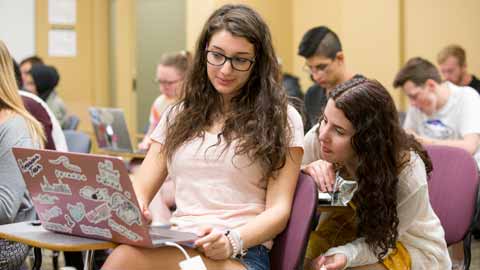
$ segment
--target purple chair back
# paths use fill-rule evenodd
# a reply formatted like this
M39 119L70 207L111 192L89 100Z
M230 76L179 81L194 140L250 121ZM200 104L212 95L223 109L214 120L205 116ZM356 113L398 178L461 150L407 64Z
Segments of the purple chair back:
M290 218L286 228L282 233L275 238L273 247L270 253L271 265L271 269L280 270L288 270L301 269L310 232L313 218L315 213L318 200L317 188L315 183L311 177L301 172L299 177L294 197Z
M433 167L428 184L430 200L432 207L439 218L445 232L445 238L448 246L449 245L463 240L469 232L472 221L474 215L478 185L478 174L476 162L470 154L463 149L445 146L431 146L425 146L432 161Z

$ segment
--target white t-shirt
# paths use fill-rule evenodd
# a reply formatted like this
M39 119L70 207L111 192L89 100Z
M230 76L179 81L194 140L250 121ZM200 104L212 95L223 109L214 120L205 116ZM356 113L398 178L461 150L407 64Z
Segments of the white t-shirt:
M60 124L59 122L52 111L46 103L40 98L38 96L26 91L20 90L19 93L21 96L25 96L33 99L37 102L40 103L43 108L44 108L48 115L52 124L52 129L51 133L52 137L55 147L56 151L61 151L66 152L68 151L68 147L66 141L66 139Z
M233 141L228 149L224 150L225 140L216 146L217 142L217 134L206 132L203 138L194 138L178 148L167 165L169 175L175 184L175 194L176 210L173 214L170 222L177 225L182 230L194 230L204 224L222 230L236 228L245 224L265 210L267 182L263 178L262 170L258 162L253 163L246 155L234 155L238 141ZM303 123L300 115L292 106L288 106L288 118L292 133L292 138L290 142L290 147L298 147L303 148ZM167 118L169 114L171 120L174 113L170 113L170 107L165 110L158 125L151 135L151 139L163 144L165 140L167 125ZM271 247L271 241L265 245Z
M480 121L478 118L480 115L480 95L472 88L458 86L446 81L447 87L452 91L446 104L437 112L430 116L427 115L415 107L411 106L407 112L403 128L415 131L418 135L430 138L444 140L454 140L463 139L464 135L476 133L480 135ZM474 155L477 165L480 165L480 147Z
M318 122L317 124L312 127L305 135L304 140L304 153L302 161L302 165L306 165L310 164L310 163L318 160L321 159L319 139L318 137L317 130L319 126Z

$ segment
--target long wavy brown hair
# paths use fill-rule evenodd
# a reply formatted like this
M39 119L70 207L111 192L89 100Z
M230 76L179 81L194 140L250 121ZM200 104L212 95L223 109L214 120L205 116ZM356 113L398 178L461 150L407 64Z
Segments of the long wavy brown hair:
M226 119L221 133L218 137L218 145L222 136L226 143L225 149L236 139L239 143L235 150L235 155L248 155L252 162L260 162L266 178L272 177L285 165L291 131L287 121L287 96L281 87L279 67L273 47L270 32L266 24L257 12L244 5L225 5L214 12L204 26L196 45L192 67L187 73L183 87L184 96L170 112L175 111L179 113L173 118L167 115L168 128L163 148L169 160L178 148L192 138L203 137L205 130L213 125L216 116L223 115ZM207 70L206 49L211 38L214 34L223 30L227 31L235 36L244 38L254 45L255 53L255 61L250 77L236 97L232 98L229 112L223 112L221 96L208 79Z
M333 99L337 108L341 110L354 127L355 132L351 139L351 144L356 154L358 161L358 166L355 172L355 178L358 183L358 189L353 200L357 207L358 235L366 238L366 242L379 260L388 253L389 248L395 249L398 236L397 228L400 220L397 215L397 185L399 181L398 176L403 168L407 165L410 159L409 151L415 151L421 158L425 164L428 174L432 169L432 164L426 151L412 136L407 134L400 125L398 114L391 96L379 82L362 78L348 81L336 87L331 93L329 98Z

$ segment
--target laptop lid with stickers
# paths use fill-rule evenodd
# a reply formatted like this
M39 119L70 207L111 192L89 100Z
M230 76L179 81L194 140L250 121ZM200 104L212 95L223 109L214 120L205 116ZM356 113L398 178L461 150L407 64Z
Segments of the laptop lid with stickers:
M54 151L14 147L12 150L42 224L45 229L62 233L75 235L146 247L161 246L167 241L176 242L190 242L197 238L194 234L176 231L163 228L155 228L152 232L142 215L124 162L119 158L107 156Z

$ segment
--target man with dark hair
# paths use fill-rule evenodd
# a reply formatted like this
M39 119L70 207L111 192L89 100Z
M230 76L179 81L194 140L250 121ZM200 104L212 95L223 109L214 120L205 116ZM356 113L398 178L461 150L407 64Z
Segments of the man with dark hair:
M307 115L307 125L310 127L318 122L318 118L326 103L328 94L335 86L348 80L361 75L354 75L346 69L345 58L340 40L336 34L326 26L320 26L308 30L304 35L299 45L298 52L300 56L304 57L306 61L304 70L311 75L312 80L316 83L308 89L304 99L305 101L305 108Z
M459 45L449 45L440 51L437 57L437 61L441 72L444 78L449 81L457 85L464 86L469 86L475 89L480 94L480 80L475 76L467 71L467 67L466 54L465 50Z
M462 148L470 153L475 159L480 166L480 152L479 148L480 138L480 122L477 117L480 113L480 96L473 88L458 86L450 82L442 82L437 68L427 60L417 57L409 60L396 76L393 84L396 88L400 87L407 96L411 105L407 113L403 127L423 144L436 144ZM461 243L453 245L452 261L454 266L452 269L463 269L463 245Z

